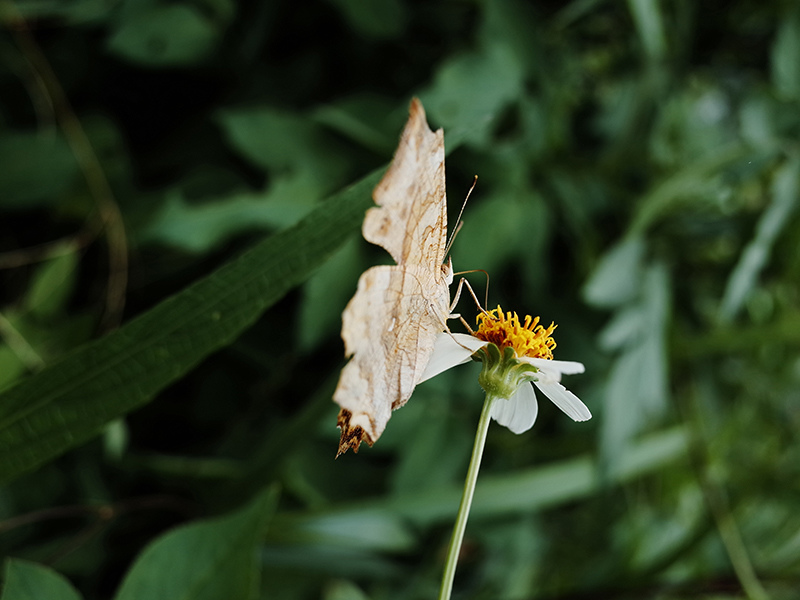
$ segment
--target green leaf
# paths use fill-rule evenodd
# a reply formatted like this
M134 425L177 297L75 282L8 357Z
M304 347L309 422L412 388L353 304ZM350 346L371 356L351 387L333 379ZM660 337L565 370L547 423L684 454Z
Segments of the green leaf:
M32 373L40 371L50 362L63 356L65 352L90 339L95 325L94 316L77 314L54 316L41 320L36 313L10 308L0 314L0 332L4 341L0 345L0 390L13 383L12 373L22 374L18 369L20 365ZM16 360L8 361L8 356L3 351L7 349L12 353Z
M0 391L12 384L26 372L26 363L20 357L18 352L16 352L6 344L0 344Z
M550 25L539 17L534 6L524 0L489 0L482 3L483 18L479 32L479 39L482 45L489 46L500 41L512 51L516 59L528 75L536 75L536 69L544 58L542 50L545 45L543 41L547 35L542 29ZM528 100L537 95L523 96L524 99Z
M619 350L635 342L640 336L645 324L646 313L639 304L632 303L617 310L609 323L603 328L598 337L598 343L600 348L605 351Z
M732 109L733 99L726 87L708 82L700 82L689 88L673 94L666 102L653 129L650 140L651 156L668 172L678 168L687 168L684 184L686 190L691 192L689 184L701 189L702 184L708 177L701 173L690 174L705 162L721 156L721 149L735 146L740 143L741 130L735 120L736 114ZM684 193L679 187L675 190Z
M3 131L0 140L0 207L25 207L46 202L57 202L59 198L74 182L78 173L77 163L64 137L42 133L13 132Z
M395 450L396 467L391 474L390 485L393 494L407 495L416 491L423 492L449 487L452 483L463 480L465 457L469 456L473 439L460 420L451 418L457 411L447 394L447 387L451 379L440 376L426 383L424 388L416 388L413 401L406 405L401 418L396 418L392 425L380 439L385 449L391 448Z
M779 142L778 132L776 126L781 114L780 107L774 98L762 92L752 95L744 100L739 109L739 119L742 139L754 147L766 150L774 148Z
M354 239L342 246L314 275L304 286L302 304L300 314L299 336L300 346L306 350L310 350L341 327L341 314L350 298L355 292L359 275L365 268Z
M194 64L199 62L209 55L219 39L221 32L216 25L195 9L185 4L163 4L133 14L124 20L108 41L108 49L131 62L153 67L174 67Z
M660 8L661 2L657 0L628 0L628 5L638 32L639 39L649 59L656 61L663 59L666 53L666 38L664 30L663 19Z
M6 561L5 570L5 584L3 589L2 600L81 600L81 596L66 578L50 568L34 563L18 559L10 558Z
M448 147L465 140L476 145L487 145L496 116L509 104L518 99L523 87L523 75L522 66L511 49L499 41L484 49L462 55L444 63L437 72L432 86L419 95L432 120L448 132Z
M381 96L365 93L352 95L318 107L313 114L314 120L328 129L378 154L392 155L397 143L397 131L403 127L403 119L407 118L407 105L403 104L399 110L397 102Z
M800 99L800 12L795 5L789 13L779 20L778 32L773 44L771 55L771 67L773 84L780 95L788 99Z
M27 20L44 19L58 19L60 23L67 25L72 24L83 24L96 21L105 20L114 8L114 3L103 0L71 0L67 3L60 0L18 0L13 3L13 8L9 10L9 5L5 3L0 4L0 20L5 21L20 15ZM6 10L10 16L3 15Z
M669 310L669 279L664 264L655 264L646 270L643 281L641 298L634 305L623 308L620 312L628 322L613 320L610 326L616 329L613 333L607 332L600 338L607 342L626 342L622 352L613 365L606 384L605 417L601 422L601 454L605 462L605 467L616 469L634 437L664 413L667 403L667 364L665 346L665 333Z
M730 322L736 314L756 284L759 274L767 264L774 242L787 223L797 201L797 197L800 190L800 159L794 158L785 163L777 172L772 183L772 201L759 219L754 237L744 250L728 280L720 308L720 318L722 322Z
M327 537L328 543L346 542L348 547L392 549L393 539L368 534L364 527L373 522L386 533L398 537L395 550L401 550L402 530L393 530L399 523L412 524L422 527L441 522L450 522L457 511L463 485L454 485L366 501L326 511L279 515L268 535L268 542L275 538L279 541L304 539L310 543L322 543ZM599 491L603 486L593 457L582 456L538 467L517 470L506 474L488 474L482 477L475 493L470 519L496 519L504 516L526 514L586 498ZM612 475L616 482L630 481L644 474L655 472L669 464L685 458L689 440L685 427L676 427L648 435L633 444L621 458L619 467Z
M277 502L277 493L274 489L261 494L248 505L231 515L182 526L160 537L143 550L125 577L114 600L244 600L257 598L260 576L260 563L257 551L268 521L273 515Z
M586 302L597 307L613 307L624 303L635 297L641 287L642 263L646 247L644 240L636 235L624 239L604 255L583 289L583 295Z
M715 152L698 161L694 161L662 181L654 185L640 201L628 230L629 235L642 235L651 227L660 220L689 206L696 210L700 202L708 202L709 198L713 198L718 189L717 176L738 164L746 164L745 161L757 163L765 158L765 153L757 153L739 143L717 148Z
M526 270L533 270L537 262L543 260L542 253L549 236L547 208L541 198L527 189L509 186L497 185L494 192L475 205L469 206L464 217L464 224L453 246L453 261L455 270L482 269L490 273L496 273L511 261L525 256ZM485 286L485 279L473 274L473 283L478 282L480 287ZM476 287L476 293L481 297L481 293ZM451 199L456 193L450 192Z
M25 300L27 310L37 316L48 316L56 314L63 308L73 290L76 277L76 270L78 262L78 254L71 248L70 251L55 257L40 266L36 272Z
M106 423L148 402L162 389L183 375L211 353L230 343L265 311L295 286L302 282L359 228L365 210L371 203L370 193L381 175L377 171L325 202L298 225L269 238L248 252L105 337L81 347L65 358L0 395L0 481L10 479L41 464L100 433Z
M328 0L337 7L352 29L366 37L378 39L389 39L397 37L402 33L408 20L408 15L405 5L398 0Z
M186 202L180 194L171 195L157 215L137 236L141 243L159 242L193 253L206 252L237 233L259 229L275 229L293 225L309 212L320 195L320 190L316 183L306 178L297 177L289 178L281 177L273 181L269 191L262 194L242 194L195 205Z
M243 156L255 164L267 170L305 172L321 181L329 180L341 171L344 164L340 156L332 152L332 143L319 126L309 119L296 114L266 106L249 108L227 109L221 110L218 120L231 145Z
M5 347L12 351L21 364L26 368L35 372L44 367L45 362L42 358L41 353L37 348L41 339L38 331L24 316L15 311L8 311L0 314L0 333L4 339ZM12 382L5 379L5 373L0 379L5 385ZM12 367L12 371L17 370Z
M299 541L305 544L322 547L327 546L334 547L339 550L376 550L399 553L411 551L416 544L416 534L401 514L386 510L384 506L360 510L347 510L340 512L335 511L315 514L307 518L303 516L296 519L294 515L277 515L274 527L269 530L268 542L293 543Z
M368 596L352 582L343 580L335 580L329 584L325 591L324 600L369 600Z

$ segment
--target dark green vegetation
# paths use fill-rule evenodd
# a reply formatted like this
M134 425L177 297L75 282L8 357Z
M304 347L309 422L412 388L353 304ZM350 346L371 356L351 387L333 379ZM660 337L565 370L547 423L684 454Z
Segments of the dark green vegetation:
M3 599L420 599L434 597L481 404L477 365L465 365L420 386L375 446L334 460L338 438L331 395L343 361L338 320L362 269L388 258L357 235L370 192L397 143L411 95L420 95L432 125L445 128L451 222L476 173L480 178L452 252L455 268L490 272L489 303L557 322L558 359L584 361L587 373L564 381L595 413L588 423L573 423L541 396L538 424L522 437L492 426L453 597L468 599L583 598L796 598L800 587L800 217L800 10L791 2L657 0L545 2L405 2L394 0L269 1L0 0L0 552L6 556ZM472 318L475 307L463 300L459 311ZM484 277L468 276L482 294Z

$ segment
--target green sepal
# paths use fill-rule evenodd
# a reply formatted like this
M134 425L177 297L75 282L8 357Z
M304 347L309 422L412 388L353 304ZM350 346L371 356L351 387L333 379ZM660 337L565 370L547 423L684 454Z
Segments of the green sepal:
M486 393L497 398L509 399L523 383L536 380L535 374L539 369L518 359L512 347L505 347L502 352L494 343L488 343L473 354L472 359L483 363L483 367L479 377L479 383Z

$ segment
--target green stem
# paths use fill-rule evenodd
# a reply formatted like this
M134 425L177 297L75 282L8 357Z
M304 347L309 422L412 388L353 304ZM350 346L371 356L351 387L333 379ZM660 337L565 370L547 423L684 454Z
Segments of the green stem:
M476 484L487 433L491 419L490 414L491 407L496 398L491 395L487 394L479 421L462 497L448 550L442 582L439 595L439 600L450 600L458 560Z
M697 474L700 487L718 530L721 540L729 558L735 574L749 600L770 600L770 596L763 586L756 573L727 497L723 481L712 473L708 434L706 433L701 412L697 386L694 386L694 393L687 396L693 399L685 418L692 428L694 441L690 447L690 457Z
M705 491L713 516L715 520L724 546L727 552L735 573L745 593L750 600L769 600L770 597L758 578L737 524L724 497L720 494L721 490L712 488Z

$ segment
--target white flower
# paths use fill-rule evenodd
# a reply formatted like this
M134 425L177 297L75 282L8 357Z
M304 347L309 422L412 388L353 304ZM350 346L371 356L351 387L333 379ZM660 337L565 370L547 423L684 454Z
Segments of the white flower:
M561 410L575 421L585 421L591 418L591 413L584 403L560 383L561 375L583 373L585 368L582 363L524 356L515 356L516 360L535 368L525 373L527 378L533 385L525 381L519 385L509 398L497 398L492 407L490 416L516 434L521 434L532 427L538 414L538 405L533 386L535 386ZM470 335L462 334L451 334L446 332L439 335L436 340L432 357L420 381L424 381L450 368L470 361L472 355L478 350L489 343Z

